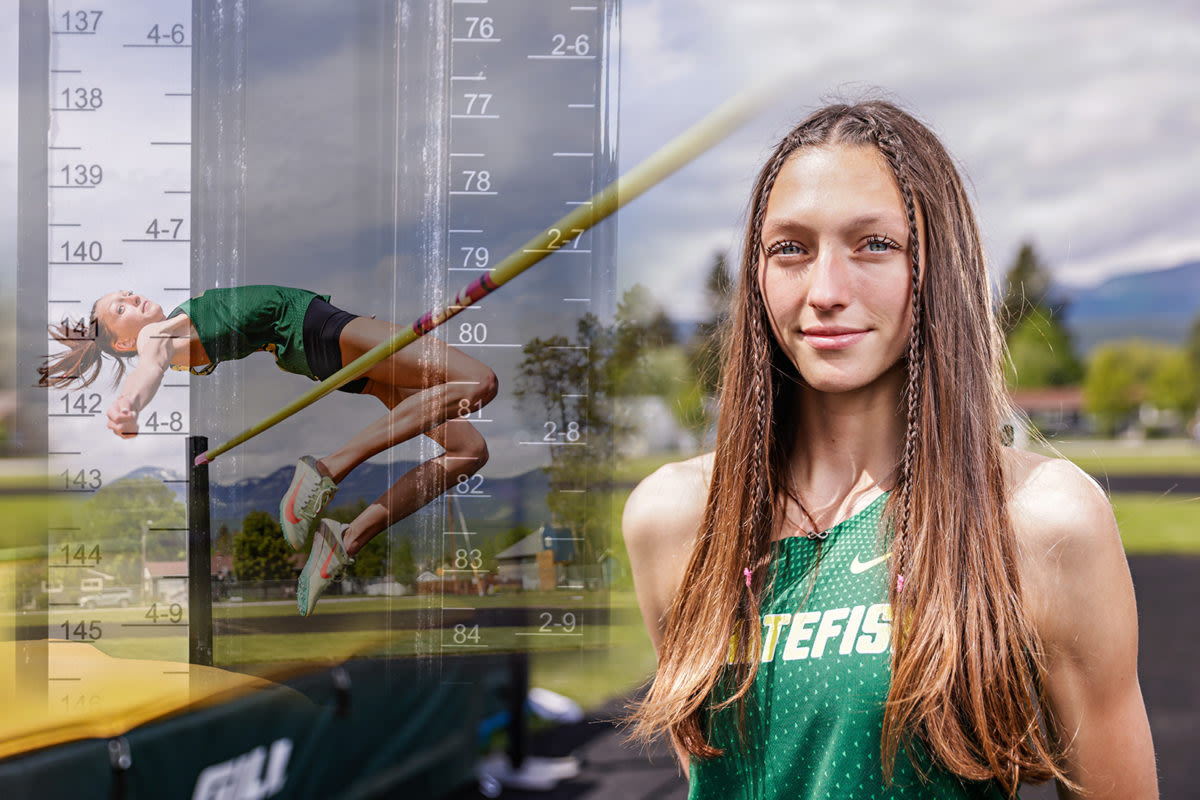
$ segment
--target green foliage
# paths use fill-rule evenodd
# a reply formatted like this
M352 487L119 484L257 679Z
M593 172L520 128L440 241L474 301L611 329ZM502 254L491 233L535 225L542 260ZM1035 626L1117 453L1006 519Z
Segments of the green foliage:
M1089 363L1084 385L1084 408L1098 419L1102 432L1111 435L1135 413L1142 403L1149 402L1161 409L1175 409L1187 417L1194 411L1198 394L1196 373L1181 350L1160 343L1140 340L1126 340L1100 346L1095 350Z
M550 464L545 470L551 483L547 503L558 525L565 526L584 539L584 560L590 560L603 542L604 521L612 510L598 503L590 489L607 478L615 458L616 440L630 429L616 420L611 400L617 346L621 338L616 326L605 326L590 312L577 321L575 339L557 335L547 339L535 338L524 346L524 359L519 363L514 393L531 418L533 430L543 432L549 445Z
M1200 403L1200 369L1190 358L1186 351L1180 349L1165 354L1157 364L1149 384L1149 399L1157 408L1175 411L1185 421L1191 418Z
M1076 355L1069 333L1061 322L1066 304L1051 299L1052 278L1031 244L1027 242L1022 244L1014 262L1008 271L998 313L1001 327L1005 334L1010 357L1005 366L1007 383L1012 388L1034 388L1077 384L1083 376L1083 367Z
M1040 313L1046 316L1053 316L1045 313L1051 306L1050 299L1051 277L1030 242L1024 242L1020 247L1016 259L1006 274L1005 285L999 311L999 321L1006 335L1013 331L1030 314Z
M1015 388L1029 388L1077 384L1083 376L1083 367L1074 355L1070 338L1065 329L1052 318L1045 317L1038 313L1030 313L1009 333L1008 344L1010 359L1005 365L1008 386Z
M295 573L289 559L293 553L283 536L280 524L271 514L263 511L253 511L244 518L241 534L235 538L234 551L234 571L239 581L268 580L283 580L293 578Z
M212 545L214 554L223 555L232 555L234 546L234 535L227 525L222 524L217 535L214 539Z
M417 576L418 571L411 543L408 538L403 536L398 538L392 549L391 570L392 575L398 583L412 586Z
M97 570L115 576L117 585L140 586L142 565L142 538L145 533L145 553L147 561L179 561L186 558L186 510L170 489L160 481L148 477L116 481L101 488L83 505L78 531L53 536L50 544L53 551L64 544L99 544L101 560L94 565Z
M720 385L721 371L721 333L728 321L733 290L733 282L725 253L717 252L706 276L706 297L708 304L708 315L699 325L696 333L688 348L694 375L703 395L710 396L716 393Z
M1196 372L1200 374L1200 314L1198 314L1191 326L1185 345L1185 349L1189 360Z
M632 396L650 394L666 395L671 390L657 381L655 372L645 359L648 353L674 349L675 338L674 323L645 287L638 283L626 292L618 305L615 320L613 351L607 368L611 381L611 388L613 396Z
M483 569L495 573L498 568L497 554L512 546L533 532L530 528L523 526L517 526L492 537L482 544L480 548Z

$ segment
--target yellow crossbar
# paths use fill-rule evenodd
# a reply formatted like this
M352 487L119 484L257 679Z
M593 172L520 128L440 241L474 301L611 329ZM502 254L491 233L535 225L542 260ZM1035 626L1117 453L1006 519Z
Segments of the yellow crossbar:
M741 93L692 126L634 168L515 251L489 272L460 291L453 301L440 309L428 312L406 329L362 355L277 412L222 444L196 457L196 465L204 464L272 427L355 379L400 349L410 344L528 269L663 180L724 139L759 110L777 85L773 83Z

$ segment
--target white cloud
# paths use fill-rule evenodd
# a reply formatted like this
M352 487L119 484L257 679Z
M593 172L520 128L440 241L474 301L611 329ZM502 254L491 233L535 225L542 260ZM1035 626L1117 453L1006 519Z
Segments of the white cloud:
M972 183L995 269L1004 268L1023 238L1034 238L1060 279L1091 283L1118 272L1168 265L1200 255L1193 219L1197 196L1192 179L1199 165L1194 144L1200 133L1200 94L1192 77L1200 72L1200 22L1193 6L1174 4L1019 3L965 11L953 3L923 4L917 9L893 3L696 2L682 15L660 3L625 0L624 23L641 28L623 35L621 158L626 165L652 152L665 138L752 80L787 67L801 76L771 112L633 206L621 222L620 281L647 283L685 317L701 306L703 273L715 231L735 230L745 206L754 171L789 119L794 122L832 90L851 96L876 86L935 127ZM682 43L701 55L679 76L651 70ZM648 277L642 266L654 253L679 253L681 257Z

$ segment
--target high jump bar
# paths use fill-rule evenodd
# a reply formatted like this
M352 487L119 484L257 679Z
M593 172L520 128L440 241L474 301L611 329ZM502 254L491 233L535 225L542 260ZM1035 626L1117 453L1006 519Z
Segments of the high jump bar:
M410 344L485 297L638 197L724 139L760 110L783 81L773 82L745 90L722 105L623 175L515 251L494 268L462 289L448 305L427 312L409 327L363 354L278 411L222 444L196 456L194 462L197 466L210 462L218 456L260 434L353 380L400 349Z

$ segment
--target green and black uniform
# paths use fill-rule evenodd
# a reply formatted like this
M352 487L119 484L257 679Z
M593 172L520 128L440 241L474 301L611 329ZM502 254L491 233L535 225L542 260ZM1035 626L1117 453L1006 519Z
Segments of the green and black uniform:
M933 765L924 753L898 752L891 786L885 783L881 761L883 707L890 681L891 609L888 599L888 567L879 534L886 494L829 531L816 566L818 543L801 536L776 541L771 564L773 587L762 608L763 648L756 680L746 702L746 740L739 740L736 705L709 715L710 742L726 751L723 757L691 763L690 798L756 798L809 798L813 800L912 800L934 798L1004 798L994 783L967 782ZM913 765L913 757L931 782L922 783Z
M301 289L270 285L253 285L209 290L180 304L170 315L187 314L210 361L207 365L190 369L193 374L207 375L221 362L240 359L258 351L270 351L280 369L317 380L326 378L342 367L339 340L341 329L356 316L329 305L330 296ZM360 392L367 381L361 378L342 387L343 391Z

